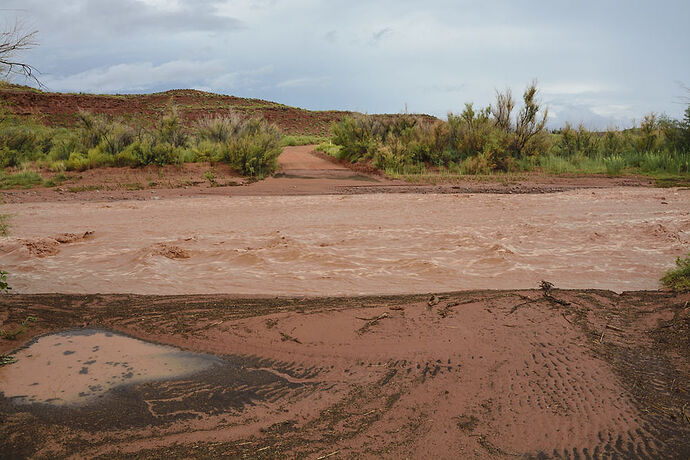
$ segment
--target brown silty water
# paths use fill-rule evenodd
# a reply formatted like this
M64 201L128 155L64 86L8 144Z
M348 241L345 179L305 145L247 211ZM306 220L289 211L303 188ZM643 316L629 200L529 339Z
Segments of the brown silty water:
M87 404L106 396L110 390L119 386L135 384L144 382L177 378L205 370L219 363L219 359L210 356L185 352L173 347L158 345L111 332L85 329L62 332L41 337L13 354L17 364L0 367L0 394L18 404L39 403L57 405Z
M450 194L372 194L366 195L193 197L140 201L11 204L0 206L0 212L11 214L11 236L0 239L0 263L10 275L14 293L56 292L170 294L222 293L280 295L356 295L482 289L506 289L535 287L543 278L562 288L602 288L616 291L659 288L658 278L690 249L690 189L609 188L534 195Z

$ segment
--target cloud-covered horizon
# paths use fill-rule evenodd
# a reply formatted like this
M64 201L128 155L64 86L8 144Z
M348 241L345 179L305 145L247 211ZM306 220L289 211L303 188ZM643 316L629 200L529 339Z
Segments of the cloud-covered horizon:
M644 2L583 1L579 2L529 2L489 1L479 4L446 0L423 3L406 0L361 1L275 0L61 0L6 0L0 11L4 28L20 20L27 31L37 29L40 46L25 53L24 59L42 72L41 79L51 91L109 93L137 93L189 88L269 100L315 110L338 109L374 113L418 112L440 116L461 111L467 101L480 108L494 102L495 91L510 87L517 100L529 82L537 78L542 103L550 108L550 126L582 122L591 128L624 127L651 111L679 118L684 108L678 99L686 94L680 84L690 85L689 30L690 5L686 1Z

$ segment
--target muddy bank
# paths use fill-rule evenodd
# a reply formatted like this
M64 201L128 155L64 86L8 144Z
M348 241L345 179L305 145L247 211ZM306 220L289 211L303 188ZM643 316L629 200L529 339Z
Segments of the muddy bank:
M687 458L690 432L690 341L690 295L659 292L555 291L519 291L479 291L423 296L298 299L294 298L242 299L224 296L179 296L175 297L26 295L0 296L0 314L3 329L12 329L28 316L38 317L18 342L0 341L0 353L9 353L43 334L83 327L114 331L195 353L213 354L225 363L187 376L122 385L94 403L72 406L19 404L0 397L2 451L11 456L102 456L121 458L179 458L228 455L267 458L293 456L345 458L372 457L508 458L513 457L620 457ZM17 351L18 361L0 369L0 375L30 359Z
M615 290L656 289L663 273L690 250L690 190L672 189L614 188L598 190L579 190L547 195L439 194L377 194L345 196L204 197L137 201L0 204L0 213L9 214L10 236L0 239L0 261L15 292L183 294L336 295L385 294L469 289L534 287L545 278L564 288L599 288ZM64 234L88 235L82 239L62 242Z

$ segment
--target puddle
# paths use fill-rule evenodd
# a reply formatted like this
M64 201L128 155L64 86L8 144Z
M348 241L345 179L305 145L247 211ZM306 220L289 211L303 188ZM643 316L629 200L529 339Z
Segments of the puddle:
M41 337L13 354L18 362L0 368L0 391L5 397L19 404L41 403L61 406L65 405L86 404L105 397L113 388L124 385L179 378L203 371L215 365L222 364L222 360L213 356L182 351L173 347L154 344L109 331L90 329L66 331Z

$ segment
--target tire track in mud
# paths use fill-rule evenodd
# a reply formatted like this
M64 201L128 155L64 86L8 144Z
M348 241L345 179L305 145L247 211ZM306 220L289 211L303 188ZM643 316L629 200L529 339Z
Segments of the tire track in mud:
M230 455L269 458L279 456L368 456L388 457L433 455L556 458L682 458L687 455L690 426L682 411L690 401L687 387L690 365L687 334L690 324L689 294L639 292L620 295L604 291L551 291L549 300L541 291L477 291L430 296L293 299L239 299L223 296L188 297L102 296L13 296L12 304L0 297L0 308L9 324L31 313L41 319L27 335L86 322L126 332L141 338L224 356L236 373L253 376L248 380L229 371L176 381L147 383L135 389L146 403L137 407L150 417L135 430L124 417L118 430L86 424L87 416L71 413L73 429L66 432L39 416L0 408L10 423L0 430L5 449L24 447L29 454L39 448L31 436L49 440L56 452L136 458L168 458ZM363 318L380 318L361 334ZM281 341L281 330L300 341Z

